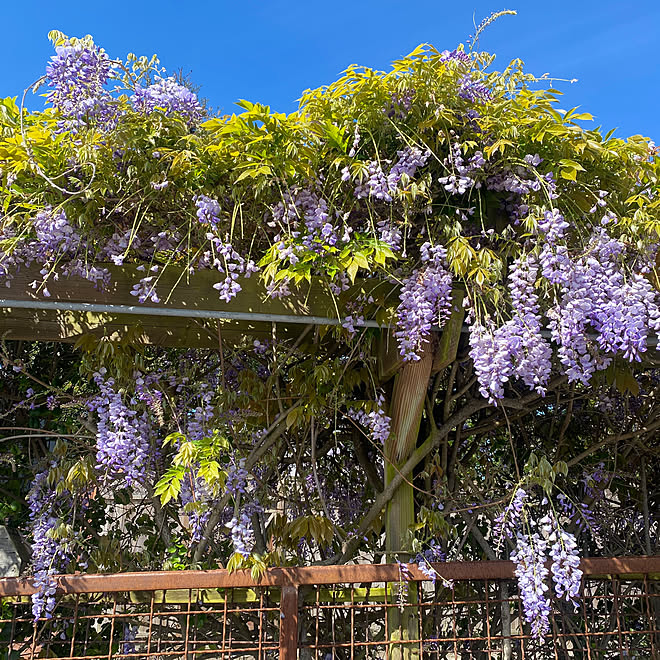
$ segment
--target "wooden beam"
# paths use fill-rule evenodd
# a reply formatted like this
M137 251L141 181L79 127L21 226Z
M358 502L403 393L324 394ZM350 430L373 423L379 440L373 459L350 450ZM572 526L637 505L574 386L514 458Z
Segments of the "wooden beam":
M238 343L248 336L258 339L271 339L273 330L272 323L260 322L242 322L230 320L215 321L169 317L160 318L78 312L33 310L28 309L0 308L0 339L11 340L45 341L73 343L86 333L118 341L132 330L139 328L142 341L147 344L171 347L217 348L219 343L218 329L221 333L223 341ZM277 324L277 333L279 337L296 336L301 332L299 324Z
M131 327L140 326L145 343L174 347L218 347L218 327L229 342L239 341L247 335L257 338L270 338L276 322L278 336L297 336L301 330L295 324L341 324L336 301L321 282L306 283L295 289L292 295L282 299L270 298L263 283L256 277L238 280L243 290L228 303L219 299L213 285L221 279L215 271L199 271L191 275L180 267L170 266L158 275L156 289L162 303L147 302L140 304L131 293L132 287L145 275L133 266L118 267L110 264L111 282L107 289L99 290L90 282L79 277L62 278L48 282L49 297L32 285L42 279L37 266L21 270L11 282L11 286L0 293L0 337L11 339L75 342L81 335L89 333L120 339ZM358 282L344 296L370 295L381 300L391 294L393 285L375 279ZM50 309L32 309L36 306L44 306ZM373 320L368 320L369 325L379 325ZM25 308L10 305L14 301Z

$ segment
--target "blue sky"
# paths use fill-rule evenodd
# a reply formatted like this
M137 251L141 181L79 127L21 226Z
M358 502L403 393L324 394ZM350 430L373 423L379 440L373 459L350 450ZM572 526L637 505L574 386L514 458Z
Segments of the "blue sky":
M388 0L335 0L331 2L288 0L189 2L148 0L58 3L28 0L3 3L3 26L0 55L5 65L0 93L4 96L16 96L43 73L52 51L46 33L55 28L75 37L89 34L115 58L125 57L128 52L150 55L156 52L169 72L182 68L201 89L200 94L221 112L232 112L237 98L261 101L280 111L292 111L302 90L332 82L347 65L355 63L382 69L424 41L449 50L467 39L474 23L502 8L518 10L518 17L503 17L488 29L481 39L481 47L497 55L496 66L501 69L513 57L521 58L530 72L579 81L575 83L555 83L565 94L561 105L566 109L577 106L592 113L605 130L618 127L617 135L645 134L660 141L660 57L660 4L658 0L543 2L539 0L516 0L505 6L480 0L395 2Z

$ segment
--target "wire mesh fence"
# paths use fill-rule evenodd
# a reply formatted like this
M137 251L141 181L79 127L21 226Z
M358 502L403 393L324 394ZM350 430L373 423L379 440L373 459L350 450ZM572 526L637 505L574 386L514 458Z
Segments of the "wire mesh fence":
M609 658L650 659L660 658L660 556L582 560L583 582L578 611L561 601L553 601L549 632L541 641L530 636L510 562L459 562L436 565L439 574L453 585L431 581L414 567L404 581L397 565L365 565L270 569L255 583L246 572L206 571L123 574L99 576L61 576L53 618L34 620L30 595L35 591L29 580L0 579L0 658L10 660L41 658L93 659L146 658L191 660L195 658L338 660L377 658L453 660L472 658L520 659Z

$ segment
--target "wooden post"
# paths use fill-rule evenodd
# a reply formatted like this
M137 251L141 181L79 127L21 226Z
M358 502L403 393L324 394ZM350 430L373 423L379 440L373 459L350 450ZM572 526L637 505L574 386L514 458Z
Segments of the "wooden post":
M403 363L396 377L389 412L391 419L391 434L385 445L385 485L389 483L397 473L397 469L404 464L416 447L434 357L432 343L426 343L419 361ZM410 479L401 484L390 501L386 511L386 548L389 561L407 562L410 558L410 530L415 523L414 492ZM418 623L415 608L407 607L402 611L398 608L389 608L387 617L391 640L415 640L418 636ZM388 656L393 660L411 660L420 656L418 644L392 645ZM416 604L417 589L411 589L405 600L406 604Z
M298 585L287 585L282 587L280 607L280 632L279 655L279 660L296 660L297 656L298 636Z

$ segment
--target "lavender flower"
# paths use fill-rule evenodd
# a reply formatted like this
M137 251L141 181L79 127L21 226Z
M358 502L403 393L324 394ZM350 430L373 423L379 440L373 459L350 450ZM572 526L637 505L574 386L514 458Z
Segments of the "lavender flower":
M461 65L467 64L471 61L469 55L462 50L456 49L452 51L445 50L440 53L439 61L442 63L451 63Z
M481 151L475 152L466 162L462 147L460 143L454 142L451 147L449 155L443 162L444 167L450 173L445 176L439 178L438 181L442 184L446 191L453 195L461 195L465 193L473 187L477 189L481 187L481 183L472 176L473 172L477 171L483 168L485 160Z
M137 297L139 303L143 303L149 300L154 303L159 303L160 299L157 293L156 287L156 283L154 280L154 276L147 276L140 279L138 283L134 284L129 294Z
M503 397L505 384L515 378L521 378L527 387L543 394L551 372L552 350L549 343L541 335L541 317L538 304L538 297L534 290L538 267L534 259L530 256L514 261L509 277L509 281L514 317L495 330L478 322L473 323L470 328L470 354L473 360L482 395L496 405L498 399Z
M191 543L200 543L209 518L211 513L209 505L213 501L205 480L200 478L194 474L193 470L188 470L181 483L180 500L187 515L190 527L191 539Z
M464 75L459 82L459 87L458 96L472 103L482 103L491 99L492 95L491 90L481 82L473 78L469 75Z
M324 254L327 246L335 246L339 240L337 227L332 223L327 201L310 188L291 188L284 192L282 201L271 209L274 223L278 224L289 232L294 239L299 239L305 249L312 250L320 254ZM282 258L287 259L293 263L297 263L296 246L287 247L278 234L274 240L282 245L277 248L281 251Z
M581 584L582 572L579 568L580 561L577 543L574 535L566 532L557 525L550 538L553 542L550 549L550 556L552 560L551 571L557 598L563 598L572 604L577 612L579 593Z
M412 179L415 175L418 169L424 166L431 154L428 149L424 151L416 147L406 146L404 149L397 151L398 160L392 167L387 177L387 181L390 193L394 193L400 184L403 176Z
M428 242L421 247L422 262L426 264L424 268L415 270L404 282L400 295L400 304L397 311L397 327L394 334L398 341L400 353L407 360L419 361L423 343L427 342L434 322L441 328L451 314L451 299L452 277L446 266L446 249L440 245L432 246Z
M582 503L576 504L560 492L556 498L559 509L577 529L583 532L590 531L593 533L597 532L597 523L594 515L586 503Z
M236 462L233 458L227 468L227 476L225 485L225 489L228 494L235 498L240 495L245 494L248 475L248 472L245 468L245 459L243 458Z
M98 469L103 470L105 476L116 480L129 487L135 483L144 483L148 463L150 427L145 414L138 416L137 412L126 406L120 393L116 388L114 379L106 377L107 371L102 368L94 374L94 380L101 392L88 403L89 410L96 412L98 416L96 438L97 452L96 457Z
M395 119L404 119L412 107L412 104L416 91L415 89L408 89L399 94L400 93L392 93L388 107L385 110L386 115L390 118Z
M354 192L356 199L369 198L374 198L381 201L390 202L392 201L390 186L388 179L382 169L381 164L377 161L369 161L367 168L367 173L361 178L359 183L356 187Z
M102 126L112 127L116 120L116 110L113 105L112 97L104 87L113 71L113 65L104 51L93 45L85 44L80 41L75 43L68 41L64 44L56 47L56 55L52 57L46 71L46 81L52 89L47 96L47 100L65 116L65 120L58 122L58 130L75 132L84 127L92 120Z
M220 206L217 200L204 195L198 195L194 199L197 209L196 214L201 224L209 224L215 227L220 220Z
M510 558L515 564L515 572L518 582L525 620L530 624L532 637L540 641L549 631L550 626L549 619L551 611L550 601L546 593L548 589L546 582L548 571L545 565L547 542L536 533L529 536L518 534L516 548Z
M155 83L146 87L137 86L131 102L136 111L148 114L159 111L168 116L177 113L189 124L197 123L202 118L202 108L195 93L186 87L178 83L174 77L165 78L157 77Z
M69 562L69 554L65 541L55 538L54 532L60 523L55 511L62 505L71 510L67 494L57 494L48 483L49 470L47 469L36 475L27 499L32 533L32 562L35 572L34 583L38 590L32 597L32 612L35 620L43 616L51 619L55 604L56 583L53 576L63 570Z
M583 256L573 261L569 259L566 250L546 250L542 257L544 275L560 287L560 296L557 302L548 312L552 339L559 345L558 356L570 380L588 384L594 371L608 367L612 356L618 354L631 361L641 359L640 354L646 351L649 329L660 331L660 311L656 293L649 281L639 274L625 275L623 264L626 250L624 244L610 237L605 228L600 228L593 236ZM600 355L587 337L593 330L596 334Z
M495 520L493 531L493 535L500 541L505 537L510 538L514 538L517 532L520 523L525 501L527 497L527 493L523 488L518 488L515 493L511 501L505 508L503 512L499 514Z
M385 414L384 408L385 406L385 400L383 394L379 393L376 398L376 409L368 413L363 410L348 409L347 415L368 429L369 429L371 438L376 442L383 443L387 440L390 434L390 428L391 418Z
M245 557L249 556L254 545L254 533L251 519L252 515L260 513L262 510L261 506L256 502L252 502L245 505L242 509L238 511L227 525L231 531L231 537L235 552L240 554Z
M229 242L222 243L221 239L209 233L206 238L211 241L212 253L205 253L205 259L220 273L225 275L225 279L212 286L218 291L220 299L229 302L243 289L238 281L240 275L249 278L251 274L259 270L252 260L243 258L232 246Z

